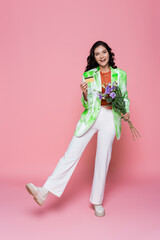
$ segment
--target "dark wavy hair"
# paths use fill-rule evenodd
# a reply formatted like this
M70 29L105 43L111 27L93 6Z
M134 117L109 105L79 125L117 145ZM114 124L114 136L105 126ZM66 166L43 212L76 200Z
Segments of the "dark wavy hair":
M114 61L115 55L112 51L112 50L108 45L108 44L102 41L98 41L96 42L95 42L90 50L90 54L87 58L87 65L85 69L85 71L87 71L93 68L95 68L99 66L95 59L94 54L95 47L96 48L100 46L100 45L104 46L107 50L109 54L109 66L111 66L113 68L117 68L117 66L115 66L115 62Z

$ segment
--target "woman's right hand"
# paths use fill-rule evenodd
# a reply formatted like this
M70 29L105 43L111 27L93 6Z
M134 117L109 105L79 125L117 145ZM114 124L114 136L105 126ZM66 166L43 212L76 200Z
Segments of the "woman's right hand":
M80 84L80 87L83 93L84 99L86 102L87 100L88 90L88 86L87 82L84 82Z
M82 93L83 91L85 95L86 94L88 90L88 86L87 82L84 82L80 84L80 89L81 87Z

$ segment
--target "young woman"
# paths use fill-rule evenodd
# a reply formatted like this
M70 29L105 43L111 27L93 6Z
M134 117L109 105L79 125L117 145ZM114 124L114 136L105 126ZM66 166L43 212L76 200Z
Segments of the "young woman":
M82 93L81 101L85 109L81 115L81 117L77 124L73 137L63 157L59 161L51 176L48 177L48 178L42 187L37 187L31 183L26 184L26 188L29 193L33 195L35 201L41 206L46 199L49 193L51 193L58 197L61 196L78 162L85 148L95 133L97 133L97 146L94 171L93 183L90 197L90 201L93 205L96 216L105 216L105 211L102 205L105 187L106 178L109 165L111 159L112 145L115 136L119 141L121 133L121 114L115 111L114 107L110 106L107 106L107 101L99 98L95 91L100 91L104 92L104 88L102 88L102 83L112 83L116 80L122 92L125 96L125 105L127 114L123 115L125 119L130 119L129 106L130 102L128 98L127 87L127 77L126 72L121 69L119 69L115 66L114 55L111 48L103 41L98 41L91 47L90 54L87 59L87 65L84 73L83 74L83 80L80 86Z

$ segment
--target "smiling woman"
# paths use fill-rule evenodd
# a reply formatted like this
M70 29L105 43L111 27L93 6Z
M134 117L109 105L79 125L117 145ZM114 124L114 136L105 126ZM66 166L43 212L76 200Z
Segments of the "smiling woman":
M120 140L121 130L121 115L113 108L104 107L104 102L93 91L101 91L103 82L113 84L113 82L117 81L122 92L125 95L126 111L129 115L129 102L127 90L127 75L122 69L118 69L114 61L114 54L109 46L105 42L99 41L92 46L90 53L87 59L87 65L84 73L83 74L83 80L80 86L82 93L81 101L84 108L85 108L81 115L80 119L77 124L74 135L63 157L59 161L52 174L47 179L43 186L44 187L37 187L31 183L25 184L28 191L33 197L36 202L41 206L46 199L49 193L51 193L60 198L62 194L85 148L95 133L97 133L97 149L95 159L95 165L90 201L93 205L96 216L105 216L105 211L102 205L104 194L106 178L110 161L111 160L112 146L115 136Z

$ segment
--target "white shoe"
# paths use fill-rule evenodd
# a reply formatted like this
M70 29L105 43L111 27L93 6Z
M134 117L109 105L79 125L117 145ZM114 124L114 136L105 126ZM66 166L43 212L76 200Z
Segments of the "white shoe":
M105 211L102 205L102 204L98 205L94 205L95 215L99 217L100 217L105 215Z
M37 187L33 184L31 183L29 183L25 185L28 192L32 195L33 195L34 198L33 199L41 206L43 204L47 197L49 193L48 190L42 187Z

